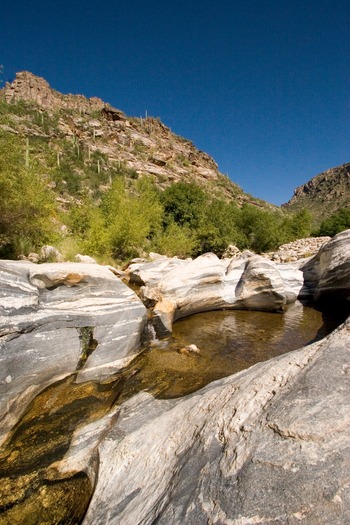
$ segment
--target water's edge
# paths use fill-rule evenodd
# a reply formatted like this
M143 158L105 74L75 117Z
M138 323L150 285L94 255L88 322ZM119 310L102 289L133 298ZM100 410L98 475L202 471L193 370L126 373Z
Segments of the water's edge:
M85 472L67 472L64 476L55 466L63 458L70 446L73 434L78 427L96 421L108 413L115 406L122 403L140 391L147 391L158 398L170 398L184 396L197 390L214 380L233 374L254 364L301 347L330 333L343 319L337 316L327 315L300 303L296 303L288 308L284 314L249 311L226 311L208 312L188 317L175 322L172 337L161 341L151 339L140 354L130 365L102 383L94 382L76 383L73 375L47 387L34 399L0 451L0 524L76 524L82 521L93 492L93 482ZM195 345L196 351L188 345Z

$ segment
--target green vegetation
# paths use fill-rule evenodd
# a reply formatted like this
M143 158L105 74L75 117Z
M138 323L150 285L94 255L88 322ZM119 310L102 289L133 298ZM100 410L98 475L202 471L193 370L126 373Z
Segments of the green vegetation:
M333 236L340 232L350 228L350 208L342 208L334 213L328 218L322 221L319 228L315 233L316 236Z
M68 145L63 148L62 160L58 163L53 152L47 153L45 147L33 153L33 147L28 148L28 140L3 131L0 135L0 188L2 199L0 218L0 256L5 257L16 257L36 250L45 243L55 242L66 248L68 253L75 249L103 260L125 260L154 251L173 256L195 256L211 250L221 256L230 243L259 252L276 248L282 243L309 234L310 218L306 212L299 212L293 216L248 205L239 208L232 202L227 202L207 195L198 185L179 182L160 192L148 177L136 178L121 166L106 174L113 183L102 192L93 193L94 184L90 184L90 192L83 188L82 183L89 174L91 167L87 166L71 152L67 153ZM59 208L56 196L68 194L77 197L65 204L65 208ZM58 231L63 228L64 234Z
M0 257L15 257L22 253L33 251L46 243L57 240L57 209L53 193L47 186L48 180L35 161L28 168L25 161L26 157L25 146L18 136L14 136L7 134L0 134L0 187L1 201L0 224Z
M230 243L241 249L251 249L259 253L277 248L281 244L310 234L311 215L303 209L294 214L266 207L265 203L255 200L255 205L237 206L240 189L222 174L216 185L212 181L202 188L193 183L178 182L168 186L161 191L149 176L142 176L118 160L110 161L107 155L98 149L96 142L87 144L73 131L71 137L61 130L63 110L51 114L27 102L7 103L0 94L0 188L2 199L0 214L0 257L16 258L37 250L46 243L55 243L66 257L71 259L77 252L89 254L102 262L122 261L154 251L171 256L188 257L211 251L221 257ZM87 127L91 116L79 116ZM136 140L134 147L143 151L146 147ZM225 194L218 192L220 188L225 190ZM183 157L183 165L189 162Z

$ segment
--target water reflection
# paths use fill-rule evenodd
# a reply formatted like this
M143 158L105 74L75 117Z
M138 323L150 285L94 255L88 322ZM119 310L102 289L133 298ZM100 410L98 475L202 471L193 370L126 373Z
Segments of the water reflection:
M328 334L339 324L339 320L330 318L325 322L321 312L297 302L289 307L284 314L252 311L218 311L202 313L181 319L174 324L172 336L168 339L152 343L149 350L145 351L134 364L141 371L128 383L128 389L146 390L158 397L165 398L181 396L190 393L219 378L227 376L249 367L256 363L301 347ZM200 355L180 353L180 349L194 343L200 350Z

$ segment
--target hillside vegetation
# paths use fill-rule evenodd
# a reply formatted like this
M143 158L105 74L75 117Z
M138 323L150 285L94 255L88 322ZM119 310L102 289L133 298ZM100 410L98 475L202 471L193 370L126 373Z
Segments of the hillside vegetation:
M294 194L290 201L282 206L285 210L296 212L303 208L307 208L312 213L314 225L319 226L322 221L337 213L341 209L350 209L350 162L340 166L329 169L315 176L308 182L295 189Z
M90 254L105 261L112 258L120 261L154 251L169 255L192 256L208 251L222 255L229 244L259 252L274 249L279 245L310 234L311 215L301 207L292 214L246 194L219 171L215 162L205 153L198 151L190 141L176 135L156 118L130 118L97 98L87 99L79 95L63 95L51 89L45 80L25 72L17 75L16 80L0 91L0 190L2 197L0 220L0 257L16 257L36 250L45 243L53 243L61 248L67 258L78 251Z

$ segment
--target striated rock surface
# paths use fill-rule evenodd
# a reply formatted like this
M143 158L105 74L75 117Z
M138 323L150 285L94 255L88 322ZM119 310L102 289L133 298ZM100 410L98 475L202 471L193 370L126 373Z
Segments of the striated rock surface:
M78 381L89 379L102 379L119 369L132 359L138 351L140 336L146 320L146 309L136 295L107 268L95 264L57 263L36 265L23 261L0 261L0 401L1 435L5 434L36 393L46 385L76 371Z
M255 255L230 260L220 260L215 254L205 254L194 260L183 261L165 258L149 263L141 263L131 266L129 270L131 281L146 285L141 288L141 297L146 304L154 306L153 312L155 325L159 334L171 332L173 321L177 319L191 314L211 310L224 309L249 309L273 311L280 311L289 303L296 299L303 285L303 273L295 267L288 265L278 265L259 256Z
M347 300L350 298L350 230L345 230L332 238L328 243L324 244L316 255L304 264L301 268L305 276L305 282L312 292L315 299L325 301L335 296Z
M211 384L197 393L180 400L156 400L147 394L140 394L124 404L117 419L106 434L98 448L99 472L94 494L84 521L84 525L100 523L135 525L157 524L164 525L202 525L206 523L232 525L275 524L344 525L350 522L350 441L350 377L349 356L350 320L324 340ZM91 427L75 435L75 446L65 458L71 468L82 467L82 454L86 444L91 456L91 437L95 429ZM96 434L102 434L95 423Z

